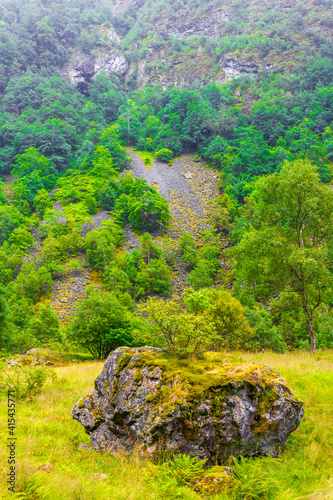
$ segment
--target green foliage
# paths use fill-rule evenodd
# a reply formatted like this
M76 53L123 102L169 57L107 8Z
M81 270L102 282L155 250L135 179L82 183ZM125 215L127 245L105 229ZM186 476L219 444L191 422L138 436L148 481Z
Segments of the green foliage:
M32 337L36 339L38 345L47 345L53 341L61 340L60 329L59 331L60 323L57 315L53 309L49 301L44 304L40 304L37 314L33 316L29 324L29 332Z
M43 187L37 194L34 199L33 204L33 205L35 209L39 214L40 218L43 218L46 211L51 208L53 204L46 190Z
M145 263L149 264L151 260L152 259L156 259L161 257L162 255L162 251L158 246L153 240L152 236L148 233L144 233L140 239L140 252L143 259L144 259Z
M68 334L71 340L90 352L96 359L105 359L111 351L120 346L128 346L133 345L131 320L129 312L121 303L113 292L103 292L97 289L93 289L88 292L87 298L80 303L75 316L71 322L69 327Z
M196 265L198 257L197 255L195 241L193 235L189 233L182 233L179 246L179 249L181 253L182 259L185 264L187 268L192 268Z
M50 189L54 186L56 178L55 175L55 170L49 159L39 153L38 149L31 147L24 153L15 157L16 163L12 171L13 175L20 177L14 182L14 191L17 199L17 203L20 207L23 200L28 201L32 209L35 197L45 188Z
M214 268L211 262L205 259L199 259L195 267L190 273L187 279L187 284L197 290L208 287L213 284L213 280Z
M9 311L7 299L7 295L6 291L4 287L0 285L0 348L4 348L6 339L8 343L8 327Z
M232 227L233 216L236 212L236 208L235 205L230 198L226 193L221 197L216 199L210 203L209 214L210 221L212 225L215 229L217 233L221 233L225 235L229 233Z
M312 350L316 350L316 341L313 323L317 310L321 303L327 303L332 283L332 279L328 258L331 239L330 221L333 214L333 195L330 187L321 183L317 169L308 161L298 160L291 163L285 163L280 172L258 180L249 205L248 217L251 225L244 233L240 242L230 253L235 258L234 267L238 283L241 287L240 294L244 295L251 290L255 297L262 298L268 294L285 293L299 298L292 304L304 315Z
M35 270L34 265L26 261L22 265L19 273L12 287L12 292L17 295L18 298L22 298L26 297L36 303L43 294L47 294L49 293L53 283L51 274L46 267L42 266Z
M173 152L170 150L166 148L163 148L155 152L154 154L156 158L156 159L160 161L167 162L171 160L173 156Z
M24 218L16 208L10 206L0 205L0 245L2 245L8 238L11 232L23 222Z
M107 289L116 293L120 292L122 293L127 292L131 290L132 284L126 272L118 267L117 263L113 261L107 266L106 266L103 277L103 281Z
M235 291L247 307L246 314L252 327L258 329L249 344L252 349L282 346L279 331L291 345L306 347L306 316L313 323L319 346L331 346L331 253L327 220L331 216L311 217L306 220L304 248L301 252L292 235L293 224L298 225L293 213L289 219L277 207L297 194L292 182L279 191L273 181L271 189L255 182L258 177L278 172L286 172L285 162L301 164L308 159L317 167L322 182L330 183L332 176L333 141L332 124L333 81L332 46L307 24L330 30L331 9L327 2L318 0L312 6L310 15L301 1L287 9L265 6L249 29L250 9L248 2L240 6L233 0L228 11L229 21L221 23L219 37L191 36L180 40L163 32L170 15L189 16L198 24L211 11L212 2L202 5L196 0L185 2L172 1L167 5L154 1L139 7L140 14L130 5L122 15L112 14L110 6L98 0L88 5L76 0L70 5L27 0L24 4L6 2L0 6L1 23L0 30L0 89L3 96L0 112L0 175L11 173L17 178L0 185L0 283L5 286L10 310L8 328L14 345L26 348L33 337L28 331L32 305L50 292L54 278L65 272L63 260L85 250L90 265L103 272L105 284L130 306L132 299L156 293L168 294L170 284L170 272L160 251L146 235L141 242L141 251L121 256L115 251L121 243L120 231L105 226L88 234L84 242L79 231L100 208L113 212L114 219L141 231L167 227L170 216L167 201L142 180L118 176L130 163L124 143L144 150L164 161L177 154L194 152L222 171L224 194L210 204L210 221L218 234L230 235L238 250ZM124 37L121 48L116 39L111 42L133 62L146 60L150 50L164 50L166 62L150 68L163 77L167 67L173 66L175 53L180 61L198 57L197 47L202 47L201 61L212 60L217 72L224 55L229 54L246 63L265 65L265 56L288 69L271 75L259 66L257 75L245 75L223 85L195 84L192 88L148 87L135 91L137 74L135 69L125 85L121 76L100 74L87 85L82 82L78 91L62 78L57 68L64 68L70 54L79 50L90 56L106 52L110 43L105 30L112 26ZM198 291L215 283L220 267L218 241L211 238L203 243L183 234L180 246L181 257L189 272L188 284ZM41 261L24 262L34 239L31 233L39 222L34 210L43 220L38 233L43 239ZM267 305L267 296L271 312L253 307L259 299ZM64 211L51 209L55 200L60 200ZM268 250L276 256L276 267L266 254ZM287 273L287 262L297 273L296 277ZM276 198L275 209L267 200L273 193ZM315 214L318 207L312 196L311 211ZM305 307L301 290L304 284L307 298ZM330 198L318 183L318 192ZM318 230L307 233L307 228L317 226ZM262 189L267 191L262 198L257 193ZM52 198L48 193L58 184Z
M174 476L178 483L182 485L190 485L195 483L199 481L205 474L205 466L207 459L201 460L197 457L192 457L188 455L184 454L178 455L173 455L172 461L168 462L166 466L169 470L172 476Z
M257 350L257 346L254 341L256 332L255 328L251 328L245 314L244 308L238 300L232 296L229 291L222 289L205 288L201 290L195 291L189 288L186 292L185 302L189 311L193 313L204 315L213 326L216 332L214 343L214 348L235 350L240 348Z
M142 266L137 274L135 279L136 287L136 296L139 297L144 296L148 294L152 294L156 293L160 294L164 294L168 291L172 281L169 269L164 259L151 259L148 265Z
M255 306L254 308L244 307L244 313L251 327L255 329L255 333L247 344L251 346L251 350L262 350L260 349L273 350L279 352L285 352L286 344L281 333L281 332L277 326L273 324L271 313L262 307Z
M132 176L127 176L118 187L122 193L116 201L115 206L115 214L120 220L130 222L134 228L139 230L150 229L160 225L166 227L170 218L170 212L167 200L161 197L155 189L148 185L145 180L136 178L133 180Z
M54 371L44 366L33 366L25 367L17 366L13 368L0 367L1 385L13 391L17 400L31 399L40 393L41 393L44 386L48 381L54 381L57 377Z
M97 269L103 270L113 259L117 246L119 246L122 240L122 229L111 219L103 222L102 226L99 228L89 232L85 239L85 246L87 258L90 264L94 266Z
M155 346L164 348L170 353L181 357L198 356L203 352L217 340L217 334L213 322L203 314L195 314L187 311L181 303L173 299L166 301L162 299L153 298L149 298L147 302L138 305L138 311L146 317L151 325L151 328L133 332L134 338L141 342L147 342Z
M21 250L25 251L34 243L34 239L30 232L25 228L24 227L20 227L14 229L7 240L10 245L14 245Z

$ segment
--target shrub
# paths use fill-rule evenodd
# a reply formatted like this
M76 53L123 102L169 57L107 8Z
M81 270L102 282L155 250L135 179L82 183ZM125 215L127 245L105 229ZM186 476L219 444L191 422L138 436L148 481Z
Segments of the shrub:
M160 223L163 227L166 227L169 221L170 213L167 200L163 198L155 191L145 192L139 199L131 195L128 199L128 219L133 225L135 229L154 228Z
M217 232L218 233L228 234L231 229L231 222L232 220L228 211L226 207L221 207L215 200L211 205L209 209L209 216L210 222Z
M8 239L8 242L10 245L14 245L18 248L24 251L34 243L34 239L30 232L25 228L21 227L14 229Z
M145 295L151 293L165 293L169 288L171 284L171 277L169 269L164 259L152 259L149 264L141 269L138 273L136 277L136 288L137 292L136 295L139 296Z
M165 162L167 162L171 160L173 156L173 152L169 149L165 148L162 148L154 153L157 160Z
M113 220L103 221L103 225L99 228L88 233L86 237L85 244L87 258L89 263L93 265L97 269L103 270L113 258L115 253L116 247L122 242L122 230Z
M216 330L213 321L205 315L188 312L182 304L175 300L166 300L154 298L149 298L147 302L138 305L138 309L141 314L146 317L151 325L151 329L146 328L133 333L136 339L141 342L146 342L152 345L163 348L170 353L182 357L197 356L209 348L217 339Z
M108 290L118 292L125 292L130 290L132 285L130 281L126 272L121 269L117 266L116 262L111 262L105 269L103 277L103 281L106 286Z
M155 189L148 185L146 181L142 179L134 179L130 176L126 176L122 181L119 187L121 194L117 199L115 205L115 214L118 219L123 222L128 221L132 224L134 228L140 230L153 228L159 225L166 227L169 221L170 213L167 200L159 195Z
M187 268L192 268L196 265L198 258L195 246L195 241L193 235L190 233L182 233L179 246L179 249L181 253L182 259Z
M32 336L36 338L39 344L47 344L51 341L57 340L61 340L60 331L60 323L57 315L54 310L53 310L49 301L44 304L40 304L37 314L34 316L32 318L29 325L29 332Z
M47 367L43 366L32 366L26 367L17 366L9 368L2 367L0 370L0 378L2 388L10 389L15 392L15 396L17 400L30 398L30 399L41 392L43 387L48 380L54 381L57 377L54 371Z
M250 327L248 320L244 313L244 309L240 302L231 295L227 290L221 289L206 288L198 292L193 290L187 290L185 301L189 311L198 314L204 315L207 320L211 322L216 331L215 342L215 348L233 349L244 348L250 349L253 344L250 344L256 333L256 329Z
M245 315L251 327L255 329L255 333L248 342L249 347L253 350L267 349L281 352L285 352L286 345L282 335L278 328L273 324L271 313L264 308L255 307L253 308L246 307L244 310Z
M197 290L208 287L213 284L214 266L209 260L204 259L200 259L197 264L195 268L191 271L187 279L187 284Z

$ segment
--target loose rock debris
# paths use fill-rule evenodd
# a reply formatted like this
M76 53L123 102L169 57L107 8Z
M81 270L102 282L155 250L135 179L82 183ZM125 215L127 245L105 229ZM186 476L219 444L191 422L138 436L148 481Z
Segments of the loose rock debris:
M192 233L196 241L200 242L201 232L210 229L208 213L209 207L208 203L220 195L217 185L219 174L217 170L205 167L202 163L196 162L191 155L183 156L173 161L172 166L155 160L148 169L135 151L129 150L132 161L131 169L135 177L143 178L163 196L168 200L171 213L171 221L166 233L155 236L155 241L164 249L171 246L174 250L174 264L172 268L173 281L172 286L172 294L181 295L186 286L186 280L189 273L185 268L178 250L181 234L186 231ZM227 270L226 256L222 255L223 268ZM221 252L229 244L226 239L222 244Z

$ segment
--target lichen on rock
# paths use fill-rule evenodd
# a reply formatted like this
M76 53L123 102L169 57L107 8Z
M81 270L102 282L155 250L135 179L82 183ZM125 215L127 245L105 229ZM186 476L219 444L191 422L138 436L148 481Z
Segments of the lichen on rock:
M44 364L48 366L58 366L64 364L66 361L62 354L57 352L52 351L48 349L42 348L32 348L23 355L15 360L13 360L10 366L23 365L23 366L30 365L35 366Z
M195 361L172 358L159 349L150 347L134 348L120 347L107 358L102 372L95 382L95 389L92 394L78 401L74 407L72 417L83 424L95 449L116 452L121 449L131 453L135 446L149 457L162 453L183 453L205 459L211 464L222 463L229 456L244 456L261 454L276 457L289 434L298 427L304 413L301 403L294 398L286 383L274 369L251 362L240 365L208 357Z

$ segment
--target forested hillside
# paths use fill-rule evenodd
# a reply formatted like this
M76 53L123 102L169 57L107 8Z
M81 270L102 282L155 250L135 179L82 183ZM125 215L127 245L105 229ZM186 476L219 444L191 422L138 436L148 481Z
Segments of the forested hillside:
M96 282L90 303L112 300L124 314L123 333L114 344L135 341L131 332L140 330L134 315L138 302L151 296L174 296L172 272L183 272L182 293L196 293L205 311L212 303L203 298L210 286L225 285L236 315L248 324L234 346L285 348L304 346L317 335L318 346L331 346L331 301L330 226L314 237L314 228L331 220L331 190L333 143L333 43L331 39L331 2L246 2L174 3L152 2L24 3L2 1L1 6L1 129L0 172L3 179L0 208L2 347L21 351L33 346L75 340L78 326L63 330L58 323L66 317L54 297L60 280L85 273L85 284ZM150 181L130 177L129 147L141 151L148 167L153 160L172 163L172 158L189 153L220 172L219 190L205 210L209 232L196 228L168 241L169 206ZM284 262L286 271L278 275L266 260L265 234L272 225L271 239L288 238L273 255L279 268ZM298 186L307 185L298 193L292 177L282 188L278 181L294 170L300 175ZM264 247L254 255L245 245L252 232L256 242L261 237ZM295 241L300 250L293 263L284 260L293 251L286 242ZM126 241L132 228L141 241L133 250ZM258 180L267 177L267 186L277 184L278 191L270 193L271 206L265 196L266 184ZM221 334L221 345L230 346L230 325ZM223 247L232 244L227 267ZM186 314L198 314L189 301ZM84 298L84 286L79 283L78 297ZM282 210L281 205L290 196L290 204ZM277 214L265 220L267 210ZM165 243L156 241L159 230ZM293 195L300 204L295 212ZM207 69L208 62L214 66L211 74Z

